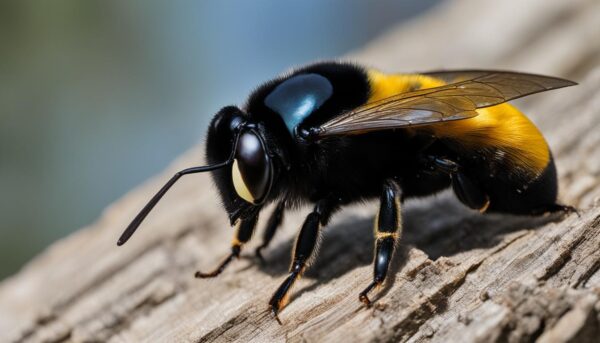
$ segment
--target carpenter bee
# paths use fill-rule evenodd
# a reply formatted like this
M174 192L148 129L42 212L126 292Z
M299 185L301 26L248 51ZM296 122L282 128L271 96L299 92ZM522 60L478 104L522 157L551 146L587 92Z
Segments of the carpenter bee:
M258 257L271 240L286 211L307 203L315 205L307 216L295 242L289 274L269 301L270 309L278 321L278 313L286 305L289 292L314 257L321 230L340 207L354 202L380 197L380 208L375 218L374 276L372 281L359 295L359 300L370 305L368 293L385 281L391 259L402 231L401 208L404 199L430 195L451 187L459 200L468 207L479 211L534 215L572 209L557 202L557 175L552 155L542 134L530 120L507 101L540 92L575 85L572 81L552 77L505 71L475 70L444 71L408 74L389 74L346 62L323 62L296 69L263 84L253 92L243 107L227 106L216 113L208 128L206 150L207 166L189 168L176 173L137 215L118 240L118 246L125 243L164 194L183 175L211 171L225 209L236 230L230 253L213 272L197 272L195 277L206 278L218 276L232 260L239 257L241 249L252 238L261 209L271 203L277 203L267 223L262 242L256 251Z

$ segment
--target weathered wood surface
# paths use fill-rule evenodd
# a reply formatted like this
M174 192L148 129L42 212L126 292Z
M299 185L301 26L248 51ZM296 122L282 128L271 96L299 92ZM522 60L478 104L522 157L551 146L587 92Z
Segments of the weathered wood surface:
M228 250L231 232L207 177L187 177L170 192L128 244L117 249L115 242L120 232L153 193L176 169L201 163L202 146L191 149L164 172L110 206L95 223L51 246L19 273L0 284L0 341L50 342L69 341L325 341L539 341L543 342L599 340L600 334L600 4L597 0L564 1L560 0L496 1L463 0L446 3L418 20L392 31L351 56L356 60L388 70L421 70L449 67L506 68L566 77L579 81L580 86L536 96L520 102L549 139L559 168L562 200L581 209L580 216L534 218L496 215L483 216L463 208L448 192L433 198L410 202L404 208L405 232L389 282L376 299L384 306L365 310L356 299L359 291L370 281L373 238L371 228L375 204L356 206L337 215L325 232L318 260L295 289L292 303L280 314L285 325L280 326L266 313L266 303L286 272L292 241L306 211L289 215L271 247L265 252L268 265L259 267L251 257L239 260L217 280L195 280L193 271L213 267ZM245 252L250 255L255 242Z

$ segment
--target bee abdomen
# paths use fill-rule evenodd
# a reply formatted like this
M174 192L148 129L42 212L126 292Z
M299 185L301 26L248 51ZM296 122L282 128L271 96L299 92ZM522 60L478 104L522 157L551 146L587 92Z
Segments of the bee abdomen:
M543 212L547 208L551 208L556 202L558 190L557 174L555 164L551 155L550 160L542 172L532 179L509 177L503 180L488 180L487 191L490 198L490 205L488 211L521 214L529 214Z

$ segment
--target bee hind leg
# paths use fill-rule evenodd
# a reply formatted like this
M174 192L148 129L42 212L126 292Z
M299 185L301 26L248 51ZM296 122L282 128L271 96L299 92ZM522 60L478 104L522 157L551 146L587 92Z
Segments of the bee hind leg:
M488 208L490 204L489 197L463 172L461 166L457 163L448 159L429 156L427 158L427 162L431 169L442 171L450 175L452 188L458 199L469 208L478 210L481 212L485 212Z
M401 192L397 184L391 180L386 180L380 200L380 208L375 220L375 242L374 271L373 280L359 295L359 300L368 306L372 305L368 295L375 287L379 286L385 281L395 248L397 242L400 238L401 234Z
M465 174L460 171L458 171L451 175L451 182L453 190L459 200L468 207L472 209L478 210L483 213L488 209L490 202L489 197L478 188Z

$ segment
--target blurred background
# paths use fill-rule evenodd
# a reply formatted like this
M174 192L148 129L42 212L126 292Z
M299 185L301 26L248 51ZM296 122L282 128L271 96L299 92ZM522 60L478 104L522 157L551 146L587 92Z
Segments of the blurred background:
M147 178L165 168L171 160L202 139L208 120L221 106L241 103L255 86L292 66L316 60L337 57L361 46L387 29L436 5L439 0L381 1L315 0L291 2L230 0L226 1L69 1L48 2L26 1L3 1L0 5L0 189L0 279L11 274L51 242L93 221L107 205Z

